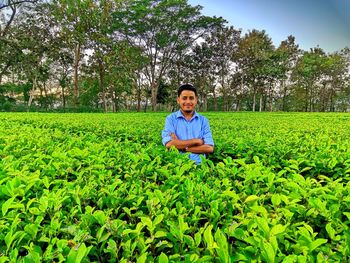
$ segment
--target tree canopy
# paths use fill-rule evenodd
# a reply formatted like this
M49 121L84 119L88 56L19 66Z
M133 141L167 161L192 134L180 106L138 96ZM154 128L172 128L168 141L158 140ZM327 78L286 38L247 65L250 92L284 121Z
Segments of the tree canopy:
M0 4L0 110L116 111L121 110L175 110L176 87L183 83L194 83L198 88L200 110L299 111L350 111L349 87L350 52L348 47L333 53L327 53L319 46L305 51L300 49L294 36L290 36L275 47L267 31L253 29L244 34L221 17L211 17L201 14L202 6L191 6L187 0L80 0L76 1L60 0L8 0Z

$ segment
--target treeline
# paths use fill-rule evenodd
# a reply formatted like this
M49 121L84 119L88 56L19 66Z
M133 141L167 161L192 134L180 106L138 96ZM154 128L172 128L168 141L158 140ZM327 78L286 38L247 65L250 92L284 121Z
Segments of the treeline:
M201 6L190 6L186 0L42 0L6 0L0 2L0 110L13 111L27 110L60 111L73 111L168 110L175 110L176 88L181 83L192 83L198 87L201 111L211 110L232 111L248 110L253 111L350 111L350 51L348 47L333 53L328 53L318 46L306 51L300 49L294 37L290 36L276 47L266 32L253 29L245 34L230 25L222 17L208 17L201 13Z

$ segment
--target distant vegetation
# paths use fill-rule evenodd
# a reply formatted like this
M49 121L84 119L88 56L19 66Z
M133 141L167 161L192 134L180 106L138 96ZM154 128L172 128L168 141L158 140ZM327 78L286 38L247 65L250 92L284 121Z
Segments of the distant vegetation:
M241 111L350 111L350 85L349 79L350 51L348 47L333 53L327 53L319 46L306 51L300 49L295 38L290 36L275 47L267 32L253 29L245 34L233 26L229 26L223 18L203 16L200 6L191 6L184 0L107 0L103 1L85 0L72 1L68 0L1 0L0 13L0 111L122 111L171 110L175 108L176 87L181 83L188 82L195 84L199 88L200 110Z

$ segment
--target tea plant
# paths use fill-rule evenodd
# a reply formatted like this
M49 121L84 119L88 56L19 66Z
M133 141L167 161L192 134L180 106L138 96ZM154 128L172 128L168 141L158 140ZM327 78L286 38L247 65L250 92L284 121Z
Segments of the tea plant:
M167 151L161 144L160 134L165 120L166 113L148 114L125 113L115 114L17 114L1 113L0 118L0 262L247 262L345 262L349 260L350 184L350 116L346 114L266 113L208 113L216 145L215 150L200 166L193 164L186 156L173 149Z

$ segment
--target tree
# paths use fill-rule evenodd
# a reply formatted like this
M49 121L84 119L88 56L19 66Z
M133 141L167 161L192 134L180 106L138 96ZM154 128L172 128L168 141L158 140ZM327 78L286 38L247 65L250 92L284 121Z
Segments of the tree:
M314 111L317 101L317 95L319 92L319 88L318 84L323 75L323 70L327 58L325 52L321 48L317 47L312 49L308 52L304 52L304 53L298 60L294 71L292 76L296 83L296 94L299 95L294 98L302 101L303 108L299 110L308 111Z
M290 100L290 94L291 86L289 82L293 69L299 56L301 52L298 45L295 42L295 37L289 35L286 40L282 41L280 45L276 50L279 54L280 60L281 74L279 78L280 86L280 91L282 103L281 108L282 111L285 111L289 109L288 104L288 97Z
M80 71L79 71L81 60L84 55L84 51L87 40L88 31L91 30L93 21L94 13L93 14L94 9L92 7L95 5L94 0L79 0L75 1L65 0L52 0L52 13L56 20L58 29L65 44L70 46L73 53L74 60L73 65L73 102L75 107L78 107L79 103L79 96L80 92L79 87L79 77Z
M127 3L123 9L114 13L115 21L115 27L126 37L130 44L140 47L148 58L149 62L145 69L145 74L150 84L152 107L153 111L157 111L157 98L158 88L161 80L166 74L173 59L183 55L185 50L189 48L194 41L203 35L206 28L214 24L222 23L223 19L206 17L200 14L200 6L193 7L187 4L187 0L136 0Z
M333 53L328 55L325 59L322 67L323 75L321 79L321 87L319 97L320 104L319 107L319 111L335 111L335 107L336 97L339 92L346 86L347 75L348 71L348 66L349 66L346 62L344 58L341 54L337 53Z
M16 44L18 49L18 52L15 57L16 63L11 66L11 72L16 75L18 83L31 83L32 88L29 93L30 96L26 102L29 108L33 101L35 92L39 89L40 95L39 102L41 106L46 108L50 105L48 93L48 83L50 76L49 72L51 67L52 60L50 59L49 52L51 48L51 27L48 26L46 12L47 14L47 6L43 4L38 4L32 8L23 10L14 23L16 26L11 29L11 37Z
M259 91L260 95L260 105L259 110L262 111L262 97L264 93L265 83L269 70L266 66L269 62L271 54L274 49L274 47L271 40L265 31L252 30L246 34L240 41L238 47L237 60L238 66L242 69L243 79L249 84L253 97L253 101L252 110L255 111L256 105L256 97Z
M218 82L220 86L221 93L223 100L223 110L225 111L229 110L228 99L231 85L230 84L233 73L235 69L235 60L238 48L238 44L240 39L240 31L233 28L234 27L227 27L221 26L216 28L209 36L205 37L206 42L208 43L209 47L212 51L212 59L211 63L214 65L218 78Z
M2 82L3 76L7 74L8 69L13 65L17 63L16 57L22 52L16 40L11 33L11 29L12 25L19 13L21 13L21 10L27 6L32 8L39 0L6 0L1 3L0 8L0 52L1 56L0 65L0 85Z

